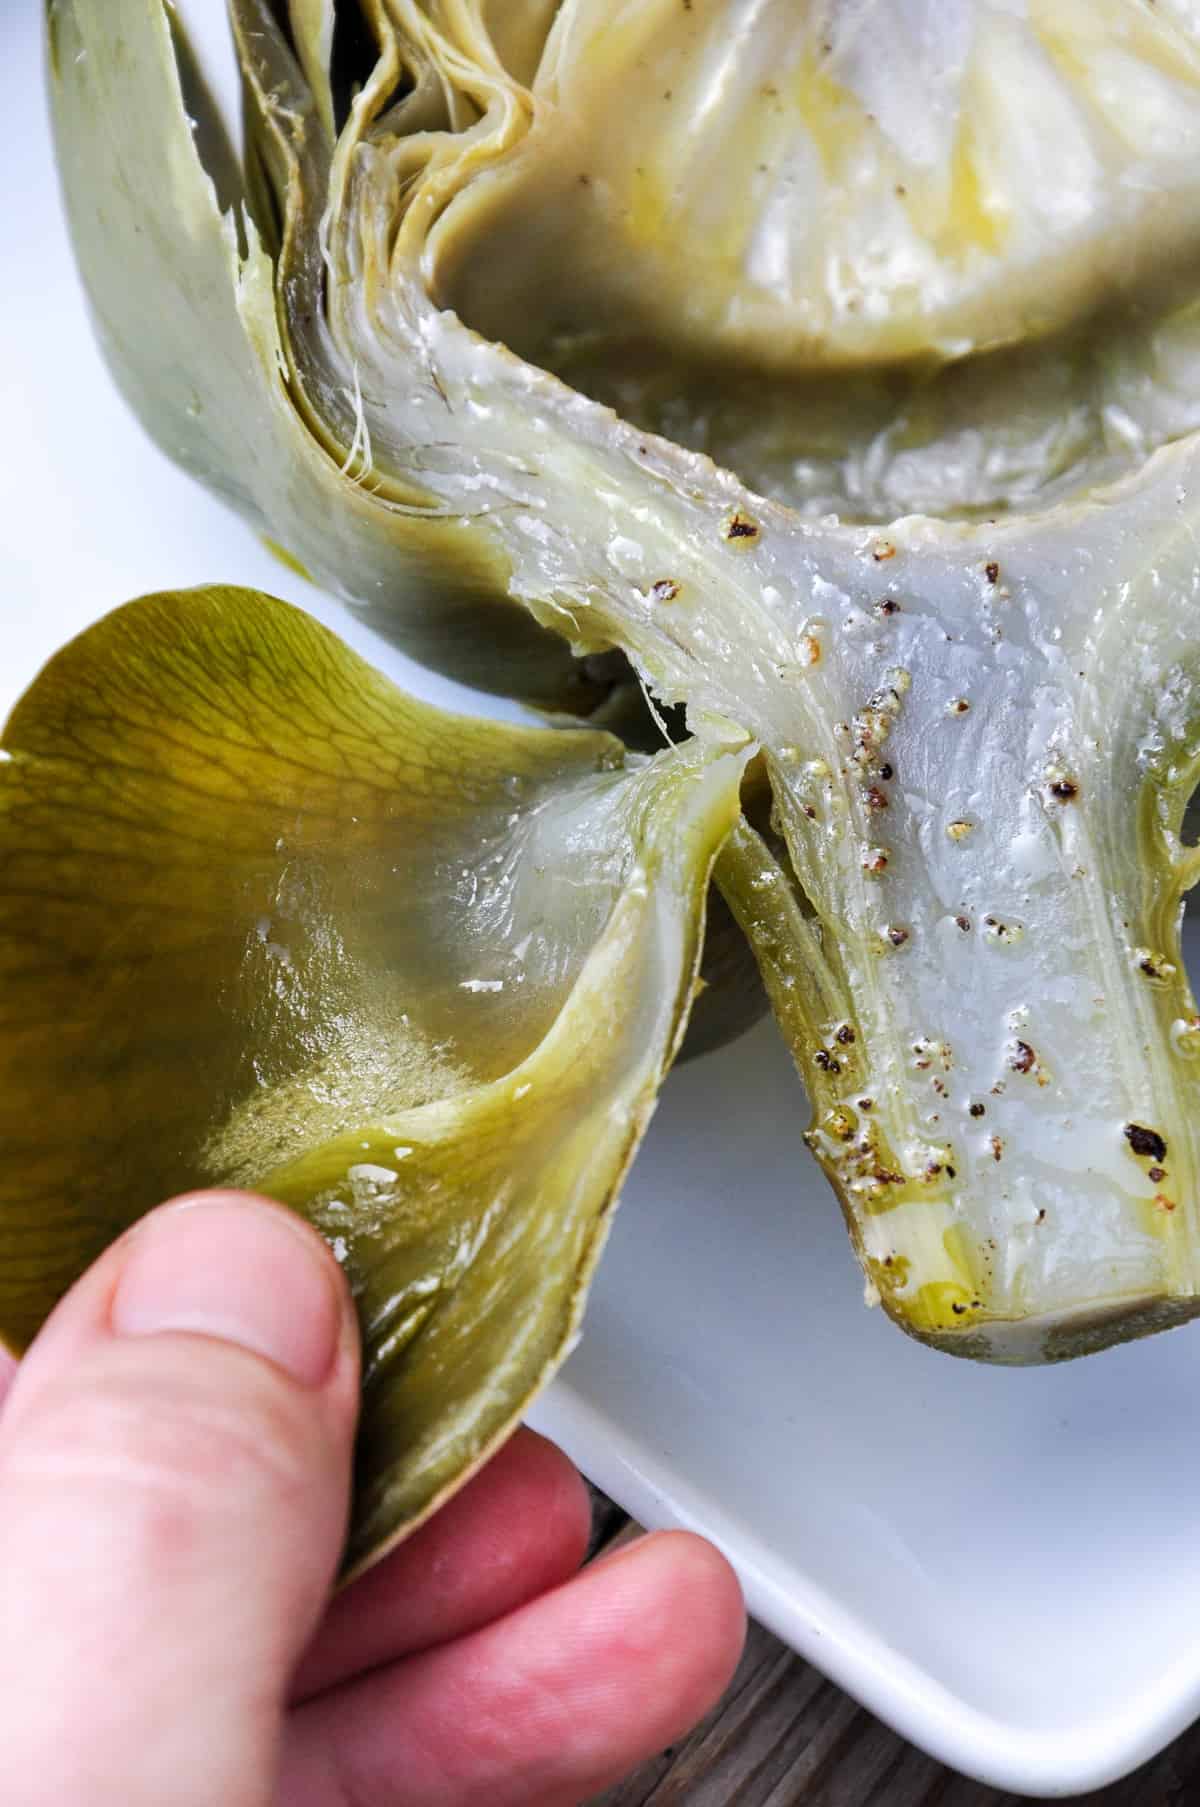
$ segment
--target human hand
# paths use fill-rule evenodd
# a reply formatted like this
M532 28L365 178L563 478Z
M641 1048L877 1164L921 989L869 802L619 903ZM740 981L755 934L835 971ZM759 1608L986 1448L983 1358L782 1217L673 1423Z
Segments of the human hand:
M421 1532L329 1602L345 1522L358 1383L357 1333L343 1277L324 1245L293 1215L245 1194L209 1193L164 1206L109 1249L60 1305L7 1385L0 1422L0 1725L5 1807L554 1807L583 1800L688 1728L720 1694L737 1660L744 1622L738 1586L723 1559L700 1538L655 1535L577 1574L589 1529L585 1488L564 1455L524 1430Z

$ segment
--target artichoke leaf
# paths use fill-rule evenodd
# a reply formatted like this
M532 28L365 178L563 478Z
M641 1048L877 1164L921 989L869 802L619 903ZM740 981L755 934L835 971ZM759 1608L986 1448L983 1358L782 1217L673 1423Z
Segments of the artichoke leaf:
M686 1032L677 1058L682 1063L716 1051L743 1037L767 1014L770 1007L754 949L715 881L707 898L703 957Z
M258 226L276 205L272 184L292 179L295 156L262 169L263 136L252 134L246 179L250 197L224 214L199 146L218 135L218 121L195 132L187 108L203 105L203 91L190 83L185 100L175 46L181 30L161 0L48 0L49 86L57 156L72 237L101 349L121 392L163 450L231 503L314 576L353 603L369 606L375 621L412 655L478 686L519 695L540 706L584 714L607 693L586 683L563 646L508 601L503 556L470 533L461 515L439 518L438 504L409 473L380 494L370 472L358 377L351 365L340 370L336 415L327 433L315 436L289 365L288 346L277 316L275 266ZM311 100L304 72L293 58L289 82L271 103L287 134L307 118L305 176L313 180L329 102L323 78ZM243 30L262 29L261 57L278 85L286 53L271 9L239 6ZM294 21L308 71L323 65L327 8L299 4ZM426 555L430 535L445 548L445 558ZM340 444L333 429L347 418L353 423ZM324 193L311 197L314 221L324 205Z
M419 1520L482 1461L571 1347L615 1196L681 1036L699 963L705 893L714 854L736 819L744 752L696 742L646 761L604 735L515 728L451 717L406 698L304 614L266 598L220 589L155 596L117 611L58 655L13 711L0 754L0 1221L0 1330L15 1349L27 1343L56 1299L106 1244L163 1196L214 1183L255 1187L280 1198L320 1228L344 1266L359 1308L364 1342L364 1391L349 1568L363 1566Z
M332 144L336 131L332 83L332 65L336 16L334 0L289 0L288 10L292 39L326 139Z
M754 951L714 879L707 901L703 958L686 1032L678 1057L681 1063L722 1048L748 1032L768 1012L769 1004ZM665 717L643 685L638 682L621 655L605 655L606 659L618 661L611 698L588 718L589 725L618 735L627 747L648 752L686 736L685 712L678 707ZM769 790L762 775L752 766L742 784L742 808L755 813L769 807Z

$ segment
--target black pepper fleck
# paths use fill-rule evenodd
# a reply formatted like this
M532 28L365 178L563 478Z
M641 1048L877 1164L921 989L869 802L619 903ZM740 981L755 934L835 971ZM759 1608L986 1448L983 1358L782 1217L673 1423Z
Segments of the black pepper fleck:
M1124 1135L1135 1155L1147 1157L1156 1163L1160 1163L1166 1158L1166 1143L1163 1137L1153 1129L1137 1123L1127 1123L1124 1128Z

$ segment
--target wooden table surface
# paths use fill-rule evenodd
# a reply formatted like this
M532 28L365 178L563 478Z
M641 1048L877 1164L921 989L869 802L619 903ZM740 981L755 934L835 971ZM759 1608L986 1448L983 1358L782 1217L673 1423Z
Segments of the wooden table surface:
M589 1807L1006 1807L1030 1800L970 1781L917 1750L886 1727L756 1623L752 1624L741 1664L722 1701L689 1738L651 1760L620 1785L595 1798ZM1121 1783L1074 1799L1091 1807L1200 1807L1200 1722L1154 1760ZM600 1548L634 1529L617 1506L595 1495L595 1545Z

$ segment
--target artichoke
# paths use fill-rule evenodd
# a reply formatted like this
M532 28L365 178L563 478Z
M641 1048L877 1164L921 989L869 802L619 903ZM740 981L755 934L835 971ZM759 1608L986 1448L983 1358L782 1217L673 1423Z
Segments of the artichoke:
M101 345L119 385L160 444L420 659L575 719L602 705L613 653L630 660L654 710L676 711L691 738L646 766L631 755L603 813L613 871L678 835L671 958L607 996L603 1034L644 1044L646 1098L675 1044L717 825L752 747L754 780L714 867L726 903L751 946L813 1104L807 1140L836 1190L871 1286L904 1329L948 1351L1001 1362L1062 1358L1183 1320L1200 1310L1200 1020L1180 956L1182 901L1199 868L1182 819L1200 770L1200 179L1200 21L1191 0L883 5L844 0L230 0L244 99L244 153L236 156L164 0L49 0L50 87L66 203ZM249 695L313 761L337 760L372 680L246 599L143 604L76 648L77 684L131 689L143 733L172 723L188 696ZM192 1103L212 1172L241 1171L312 1212L344 1185L357 1129L310 1109L306 1043L257 1074L230 1042L221 1058L244 1063ZM422 901L391 954L399 917L372 901L361 935L387 1000L343 1051L357 1124L390 1111L396 1010L414 973L480 932L467 914L436 911L466 869L486 891L499 870L459 852L402 873ZM83 853L58 696L68 665L24 705L45 759L45 797L18 789L4 819L56 909L71 910ZM583 1172L594 1222L629 1148L592 1139L615 1075L609 1043L578 1075L581 1140L553 1158L570 1199ZM47 1178L7 1206L10 1225L46 1242L14 1322L23 1331L109 1223L46 1230ZM493 1039L483 1014L430 1001L432 1035L469 1098ZM510 1146L480 1192L457 1134L464 1108L427 1093L442 1139L406 1175L444 1170L472 1199L512 1182ZM83 957L22 969L19 1020L67 1011ZM292 659L339 665L339 707L313 713ZM536 741L539 759L594 762L599 744L580 728ZM78 1053L98 1123L115 1080L107 1054ZM453 783L513 758L479 728ZM124 1181L163 1188L171 1162L134 1144ZM555 926L575 950L606 935L599 903ZM236 734L238 786L254 797L258 736ZM120 1055L151 1085L168 1032ZM140 635L186 680L139 679ZM223 930L230 984L248 945L242 917ZM496 911L491 952L516 951L525 930ZM447 740L426 727L423 771L441 774ZM436 851L441 776L417 819ZM32 1060L18 1092L40 1103L50 1067ZM671 813L684 778L717 807ZM160 955L180 959L167 910ZM167 985L172 1012L199 1007Z

